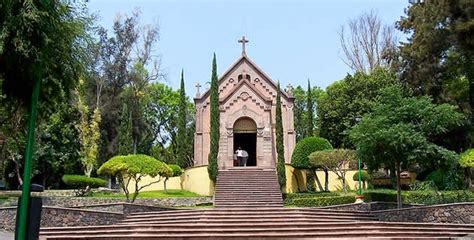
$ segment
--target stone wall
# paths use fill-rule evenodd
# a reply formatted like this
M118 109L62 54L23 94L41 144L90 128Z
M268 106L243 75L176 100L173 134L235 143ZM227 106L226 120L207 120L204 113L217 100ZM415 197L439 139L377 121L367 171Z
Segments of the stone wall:
M79 209L44 206L42 211L41 218L41 227L52 227L75 226L102 225L114 224L122 220L124 215L120 213L116 213L108 212ZM16 207L7 207L5 208L0 208L0 230L13 232L15 227L16 211Z
M370 212L373 214L381 221L396 222L420 222L443 223L474 224L474 203L455 203L453 204L446 204L427 206L419 206L415 207L398 209L374 211Z
M121 203L125 202L125 198L106 198L84 197L43 197L43 206L73 207L95 205L102 204ZM212 197L182 197L178 198L167 198L145 199L138 199L133 203L140 205L152 206L159 207L185 207L205 205L212 205ZM10 206L16 206L17 202L17 199L12 199L12 201L3 203L1 206L7 207Z
M365 203L356 203L337 205L322 207L320 208L327 209L337 210L358 211L373 211L384 210L393 209L397 208L397 203L387 202L371 202ZM422 205L417 205L403 204L403 208L410 208L416 206L420 206Z
M102 204L83 206L77 206L72 208L75 208L104 211L110 212L121 213L128 215L132 213L143 212L158 211L171 210L172 208L159 207L143 205L126 203L113 203L109 204Z

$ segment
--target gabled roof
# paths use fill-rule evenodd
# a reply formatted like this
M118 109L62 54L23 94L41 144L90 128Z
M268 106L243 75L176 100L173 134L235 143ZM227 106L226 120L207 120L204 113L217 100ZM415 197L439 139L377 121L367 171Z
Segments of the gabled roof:
M250 66L259 74L263 77L265 81L269 82L276 90L277 88L277 84L262 70L252 61L245 55L244 54L236 61L219 77L218 84L219 85L226 79L228 75L232 73L240 64L242 62L247 61ZM195 98L195 100L200 100L204 99L208 97L210 93L210 89L208 89L199 97ZM281 94L284 98L288 99L294 97L290 97L284 90L280 88Z
M235 89L239 89L243 85L247 86L250 90L254 92L263 102L271 103L272 99L268 97L265 97L256 87L251 84L246 80L244 80L240 82L235 86ZM234 95L237 94L237 91L232 91L228 93L228 94L221 98L219 98L219 102L221 103L225 103L230 98Z

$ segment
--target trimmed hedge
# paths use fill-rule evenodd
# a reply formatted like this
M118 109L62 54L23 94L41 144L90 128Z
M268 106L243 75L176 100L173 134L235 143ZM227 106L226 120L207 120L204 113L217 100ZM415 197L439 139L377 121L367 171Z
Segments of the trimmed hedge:
M317 192L313 193L307 192L309 193L291 193L283 194L284 203L287 204L292 204L293 200L298 199L305 198L309 198L335 196L341 196L337 193L333 192Z
M302 198L297 198L292 200L289 204L292 205L299 207L321 207L335 205L354 203L356 198L352 195L345 195L343 196L330 196L324 197Z
M406 204L424 204L428 205L461 202L474 202L474 193L467 191L442 191L438 192L432 191L402 191L402 202ZM368 202L371 201L396 202L396 191L392 190L383 190L381 191L368 191L364 193L364 200Z
M293 167L303 169L307 169L311 168L308 156L312 153L316 151L327 150L333 148L328 140L320 137L308 137L299 141L296 145L292 154L291 161Z
M75 188L84 188L88 186L92 188L103 187L107 186L107 181L103 179L98 178L88 177L84 175L65 175L62 177L62 181L68 186Z
M366 182L371 180L371 176L367 171L363 170L361 172L361 180L365 182ZM354 181L358 181L359 179L359 175L358 171L354 173L352 178L353 178Z

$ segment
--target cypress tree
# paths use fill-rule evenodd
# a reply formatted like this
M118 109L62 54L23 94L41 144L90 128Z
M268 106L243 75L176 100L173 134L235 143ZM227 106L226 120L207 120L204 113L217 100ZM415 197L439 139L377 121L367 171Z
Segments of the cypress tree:
M177 164L183 169L189 166L188 165L186 159L186 133L187 111L187 101L185 92L184 77L184 70L182 70L181 75L180 91L179 106L178 115L177 138Z
M278 156L277 163L277 168L278 180L281 188L283 188L286 184L285 161L284 155L283 132L282 116L281 101L281 95L280 84L278 81L278 87L276 101L276 142L277 158Z
M310 82L308 78L307 100L307 137L312 137L314 134L314 127L313 118L314 120L313 111L313 101L312 96Z
M217 158L218 156L220 131L219 133L220 126L219 98L217 69L216 56L214 52L212 67L211 83L210 96L210 152L208 158L208 173L211 180L215 182L217 178L218 170Z

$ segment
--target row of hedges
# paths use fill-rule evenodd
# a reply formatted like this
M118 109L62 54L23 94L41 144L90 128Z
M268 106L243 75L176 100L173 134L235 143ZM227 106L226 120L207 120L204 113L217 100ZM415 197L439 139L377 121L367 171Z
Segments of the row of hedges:
M406 204L424 204L428 205L461 202L474 202L474 193L467 191L442 191L438 192L432 191L402 191L402 202ZM396 202L396 191L392 190L380 190L378 191L370 191L364 192L364 201L368 202L373 201Z
M354 195L345 195L341 196L330 196L314 197L294 198L290 200L286 199L285 200L286 204L298 207L321 207L335 205L354 203L355 200Z

